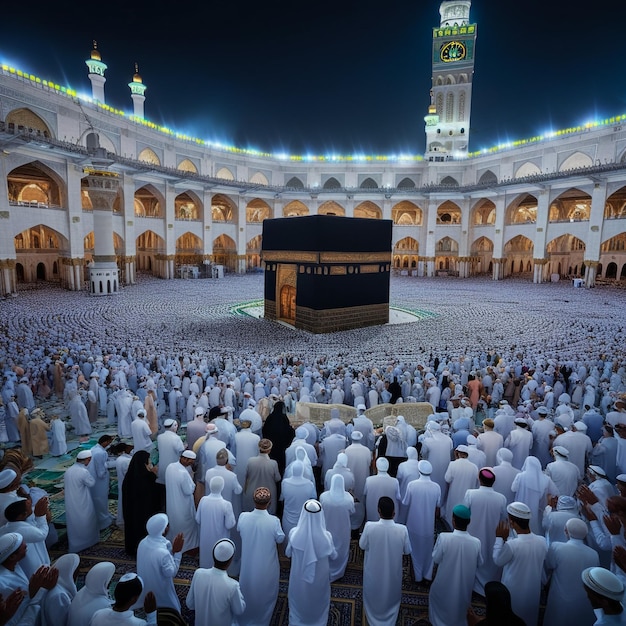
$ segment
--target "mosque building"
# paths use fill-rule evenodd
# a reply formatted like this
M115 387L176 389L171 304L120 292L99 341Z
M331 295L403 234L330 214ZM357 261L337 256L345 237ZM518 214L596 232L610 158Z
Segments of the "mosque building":
M261 240L263 219L309 215L330 215L393 220L391 270L416 277L489 275L494 281L521 274L536 283L578 275L588 288L600 281L626 280L626 115L475 153L469 152L471 101L477 27L470 19L470 0L444 0L440 6L440 23L432 29L432 70L431 103L425 116L426 148L424 156L304 157L272 154L212 144L151 123L144 115L147 88L137 67L129 85L133 107L132 115L106 103L106 64L95 42L87 63L92 98L81 97L73 90L6 65L0 65L0 177L6 183L0 186L0 296L15 295L19 282L56 281L65 288L107 295L135 282L139 270L166 279L178 278L183 271L194 274L211 264L223 266L227 272L241 273L262 267Z

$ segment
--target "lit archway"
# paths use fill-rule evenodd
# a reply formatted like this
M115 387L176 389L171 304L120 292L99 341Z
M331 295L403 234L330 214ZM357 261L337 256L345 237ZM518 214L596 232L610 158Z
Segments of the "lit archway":
M409 201L401 201L393 207L391 213L394 224L400 226L421 225L423 212L419 206Z
M223 265L225 269L231 272L237 272L237 249L235 241L227 235L222 234L213 241L213 259L215 264Z

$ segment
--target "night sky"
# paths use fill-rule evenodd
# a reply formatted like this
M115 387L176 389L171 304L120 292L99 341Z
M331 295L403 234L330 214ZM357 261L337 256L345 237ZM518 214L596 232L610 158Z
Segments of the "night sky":
M431 83L431 31L439 22L438 0L362 0L319 0L310 3L274 2L168 2L165 9L156 2L111 0L107 2L80 3L75 0L59 0L53 4L29 4L29 17L6 22L0 42L0 60L23 70L91 95L85 63L95 38L107 68L106 103L132 113L132 103L128 87L137 61L146 90L145 116L149 120L195 137L277 153L304 154L422 154L425 146L424 123ZM605 0L580 9L580 3L561 0L474 0L469 18L478 25L470 139L471 151L626 112L626 74L623 51L626 4L623 0ZM57 16L46 17L53 8Z

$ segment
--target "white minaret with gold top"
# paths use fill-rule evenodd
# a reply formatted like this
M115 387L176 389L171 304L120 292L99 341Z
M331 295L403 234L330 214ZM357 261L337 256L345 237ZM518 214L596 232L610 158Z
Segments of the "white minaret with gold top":
M147 87L143 83L141 76L139 75L138 64L135 62L135 72L132 81L128 85L131 91L131 95L134 105L134 115L139 118L144 119L144 106L145 98L144 94Z
M433 29L431 102L428 113L425 117L426 143L426 158L431 161L442 161L466 157L468 152L470 124L471 96L474 66L474 55L476 35L476 24L471 24L469 17L471 0L444 0L440 6L440 26Z
M85 61L89 71L88 77L92 86L92 99L105 104L105 98L104 87L106 80L104 74L107 68L106 64L102 62L101 55L97 48L97 42L93 41L93 48L89 59Z

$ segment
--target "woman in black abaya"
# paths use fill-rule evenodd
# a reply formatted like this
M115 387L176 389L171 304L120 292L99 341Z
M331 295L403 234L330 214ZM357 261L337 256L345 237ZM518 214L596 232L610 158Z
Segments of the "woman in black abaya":
M291 425L288 418L284 402L277 400L272 411L268 416L263 426L262 431L263 437L268 439L274 443L269 457L277 461L281 477L284 473L286 464L285 455L285 451L291 444L295 436L295 430Z

